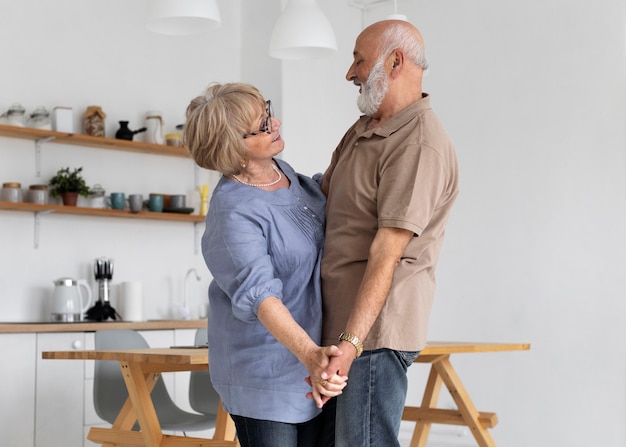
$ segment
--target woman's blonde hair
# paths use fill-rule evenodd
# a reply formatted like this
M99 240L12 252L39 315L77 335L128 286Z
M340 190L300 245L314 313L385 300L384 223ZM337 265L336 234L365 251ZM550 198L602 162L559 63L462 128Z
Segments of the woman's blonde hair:
M240 173L242 165L246 163L248 149L242 136L251 131L260 118L260 111L265 109L265 100L257 88L251 85L243 83L232 83L220 84L216 83L209 85L204 94L193 99L188 106L186 112L186 121L183 133L183 143L186 147L197 164L204 168L218 171L227 175Z

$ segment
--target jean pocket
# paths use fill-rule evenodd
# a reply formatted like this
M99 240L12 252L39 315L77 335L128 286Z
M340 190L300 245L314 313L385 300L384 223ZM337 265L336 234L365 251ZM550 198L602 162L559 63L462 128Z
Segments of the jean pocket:
M408 368L414 361L417 358L421 351L396 351L397 354L400 359L404 364L405 368Z

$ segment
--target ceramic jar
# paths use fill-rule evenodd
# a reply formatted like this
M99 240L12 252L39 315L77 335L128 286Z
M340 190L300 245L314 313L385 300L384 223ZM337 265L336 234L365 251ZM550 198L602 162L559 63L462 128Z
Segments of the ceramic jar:
M0 191L0 200L10 202L22 202L22 193L21 184L17 182L6 182L8 183L3 183L2 188Z
M48 203L48 198L49 194L47 185L30 185L27 196L27 201L31 203L41 204L43 205Z

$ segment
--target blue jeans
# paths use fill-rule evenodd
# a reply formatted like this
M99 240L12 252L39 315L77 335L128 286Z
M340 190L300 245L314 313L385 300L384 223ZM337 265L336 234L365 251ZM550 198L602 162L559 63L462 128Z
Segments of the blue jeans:
M348 385L336 399L336 416L335 443L336 447L389 447L400 446L398 440L401 418L405 404L408 380L406 374L408 368L419 354L419 352L396 351L388 349L380 349L372 351L364 351L362 355L352 363L349 373Z
M234 415L231 415L235 423L237 435L241 447L318 447L318 438L324 433L323 420L323 413L312 420L303 423L295 424L256 419Z

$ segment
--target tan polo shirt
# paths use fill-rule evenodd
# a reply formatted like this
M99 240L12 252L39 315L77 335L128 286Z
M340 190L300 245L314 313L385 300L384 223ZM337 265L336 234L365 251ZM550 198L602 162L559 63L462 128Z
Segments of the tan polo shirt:
M324 174L323 189L328 192L326 237L322 262L323 318L323 345L334 344L345 327L365 270L370 246L379 227L394 227L406 229L415 233L395 271L391 290L382 311L364 342L365 350L384 348L411 351L421 350L426 342L428 321L435 290L435 270L452 204L458 194L458 170L454 145L430 107L430 97L424 93L424 97L376 128L367 131L368 117L362 117L349 129L333 154L330 166Z

